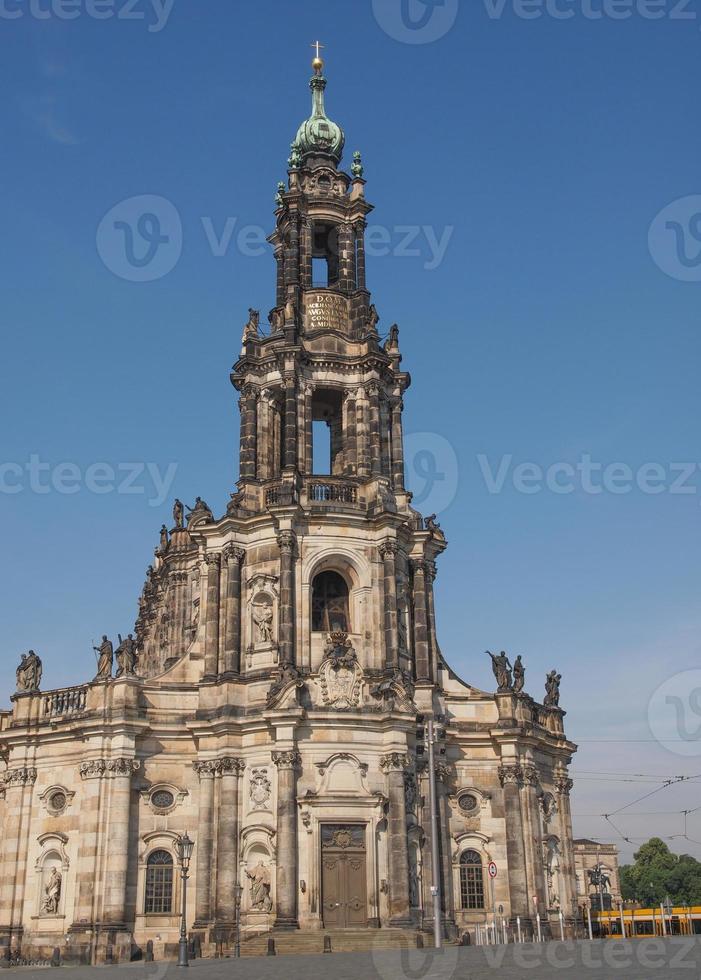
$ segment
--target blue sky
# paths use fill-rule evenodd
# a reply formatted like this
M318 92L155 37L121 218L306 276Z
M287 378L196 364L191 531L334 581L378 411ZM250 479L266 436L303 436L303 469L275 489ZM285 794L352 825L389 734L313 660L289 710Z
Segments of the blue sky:
M663 748L648 724L648 702L662 684L678 698L688 732L700 721L688 699L701 649L699 592L701 244L698 97L701 68L701 6L668 4L661 19L648 19L643 1L625 8L605 0L524 8L514 2L448 0L434 9L416 0L383 0L232 3L220 0L102 5L103 20L87 0L62 8L58 0L5 0L0 6L3 230L0 236L3 430L0 456L3 523L1 688L7 704L20 651L33 647L43 656L45 688L80 682L93 674L92 639L131 630L145 570L175 494L191 503L198 493L221 513L236 479L238 416L229 377L249 305L266 311L273 304L274 264L258 243L273 226L273 198L298 124L308 113L309 43L319 36L326 45L329 114L347 130L346 166L354 149L363 151L375 239L368 275L384 328L398 321L405 365L414 378L406 403L410 479L426 510L437 508L451 545L440 564L437 592L440 641L448 661L472 684L492 689L487 647L524 655L528 689L540 698L546 670L559 667L569 733L581 744L574 808L578 835L617 838L602 818L655 786L600 774L701 775L701 744L676 739ZM123 278L115 243L99 231L103 217L126 200L147 195L178 250L173 269L148 282ZM674 787L620 815L619 830L632 838L681 833L681 811L700 804L698 782ZM106 492L87 490L89 467L102 462L139 492ZM623 465L602 493L587 492L581 469L588 456L594 466ZM177 467L167 500L159 505L152 475ZM640 475L643 464L656 464L656 494ZM701 841L700 814L689 816L688 837ZM680 839L671 846L699 854L701 847ZM553 492L554 481L572 484L572 493ZM489 485L502 465L503 486Z

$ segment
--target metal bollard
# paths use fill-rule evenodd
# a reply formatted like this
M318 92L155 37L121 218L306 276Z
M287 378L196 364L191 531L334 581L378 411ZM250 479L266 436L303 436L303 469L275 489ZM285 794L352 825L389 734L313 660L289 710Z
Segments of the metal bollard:
M154 962L153 940L148 940L146 944L145 961L148 962Z
M416 949L424 949L424 938L421 932L417 930L416 937Z
M324 943L323 954L332 953L332 946L331 937L327 935L328 936L324 936Z
M54 947L50 963L52 968L56 968L61 966L61 952L59 947Z
M267 952L266 956L276 956L275 941L271 935L268 939Z

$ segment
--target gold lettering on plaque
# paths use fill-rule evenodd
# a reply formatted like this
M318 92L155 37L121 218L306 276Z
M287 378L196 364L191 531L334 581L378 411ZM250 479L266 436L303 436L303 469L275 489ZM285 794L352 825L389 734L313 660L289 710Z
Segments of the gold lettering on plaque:
M305 323L307 330L343 330L347 324L348 316L348 300L344 297L328 293L313 293L307 295Z

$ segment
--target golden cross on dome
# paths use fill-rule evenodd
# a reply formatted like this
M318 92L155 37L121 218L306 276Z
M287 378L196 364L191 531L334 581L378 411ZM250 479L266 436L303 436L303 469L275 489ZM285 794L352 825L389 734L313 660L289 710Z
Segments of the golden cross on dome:
M312 47L316 49L316 58L319 59L321 58L320 51L325 47L320 41L316 41L311 44Z

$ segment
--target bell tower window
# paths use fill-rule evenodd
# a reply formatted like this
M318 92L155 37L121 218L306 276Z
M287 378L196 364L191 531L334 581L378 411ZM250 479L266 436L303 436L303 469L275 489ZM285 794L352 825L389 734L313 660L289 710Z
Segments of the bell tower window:
M343 474L343 458L344 442L342 397L339 391L321 391L314 392L312 403L313 466L315 475L324 476L339 475Z
M339 278L339 259L338 230L335 226L321 223L315 223L313 231L312 274L312 279L314 287L329 288L334 288L338 286Z
M350 632L349 599L349 593L348 586L345 580L337 571L324 571L316 576L312 585L312 631L317 632Z

